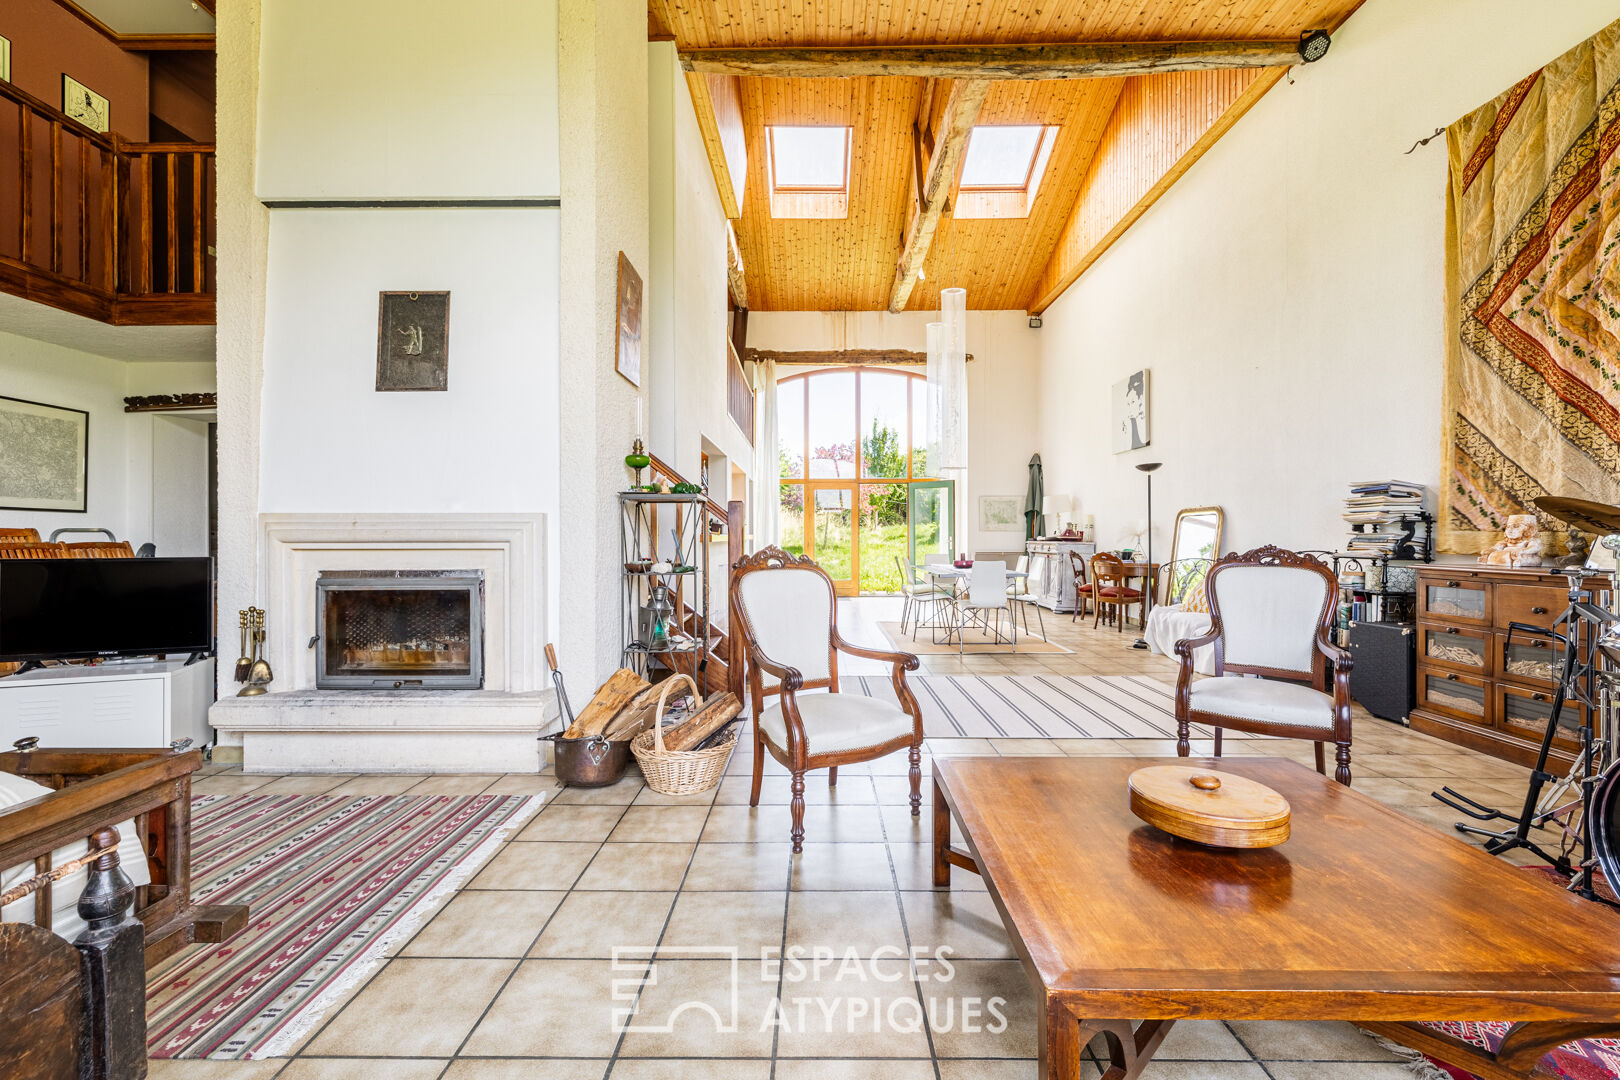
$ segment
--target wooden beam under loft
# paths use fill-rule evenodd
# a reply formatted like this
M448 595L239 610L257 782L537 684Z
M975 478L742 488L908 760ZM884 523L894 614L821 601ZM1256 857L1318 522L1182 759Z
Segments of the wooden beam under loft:
M888 309L895 314L904 310L929 251L967 140L990 88L989 80L956 80L951 86L940 128L935 134L933 149L918 188L918 201L903 237ZM915 140L920 144L922 133L918 129Z
M747 147L743 125L740 88L734 76L687 73L687 84L725 217L732 220L740 219L747 177Z
M843 78L859 76L900 76L970 80L1029 80L1121 77L1165 72L1294 66L1303 63L1297 39L1257 41L1005 44L934 46L702 48L680 50L682 67L693 73L790 78Z

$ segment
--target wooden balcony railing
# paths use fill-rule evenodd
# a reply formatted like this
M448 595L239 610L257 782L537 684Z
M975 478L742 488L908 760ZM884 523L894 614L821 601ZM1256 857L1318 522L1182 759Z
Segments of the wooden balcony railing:
M199 144L141 144L89 130L55 108L5 82L0 82L0 290L113 324L150 325L207 324L214 323L214 146Z
M735 348L728 340L727 351L727 401L729 414L745 435L750 445L755 441L755 393L744 372L741 361Z

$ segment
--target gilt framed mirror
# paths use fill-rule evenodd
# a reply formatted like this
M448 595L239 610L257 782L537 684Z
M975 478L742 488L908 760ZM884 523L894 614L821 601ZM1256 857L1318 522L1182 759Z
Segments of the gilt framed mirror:
M1225 517L1221 507L1182 508L1177 514L1173 538L1169 578L1166 584L1166 603L1176 603L1188 587L1202 578L1220 555Z

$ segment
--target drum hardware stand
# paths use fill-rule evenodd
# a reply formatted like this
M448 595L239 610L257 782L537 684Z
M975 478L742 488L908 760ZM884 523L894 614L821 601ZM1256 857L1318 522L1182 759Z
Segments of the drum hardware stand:
M1568 626L1568 634L1560 635L1555 629L1514 622L1509 624L1508 647L1514 632L1559 640L1564 648L1563 668L1522 808L1516 816L1478 802L1446 786L1432 795L1445 805L1476 821L1514 821L1513 829L1494 831L1462 822L1454 824L1458 832L1485 837L1484 850L1496 856L1520 848L1536 853L1563 874L1572 875L1576 872L1567 854L1552 855L1530 837L1530 831L1563 811L1562 807L1543 813L1539 809L1543 788L1560 779L1546 768L1564 704L1570 696L1590 706L1594 704L1580 688L1589 683L1595 667L1596 630L1618 619L1614 614L1584 599L1583 576L1578 571L1570 573L1569 606L1552 624ZM1591 887L1590 850L1583 851L1581 894L1589 899L1597 898ZM1577 660L1580 622L1594 624L1585 661ZM1577 757L1577 765L1588 758L1592 742L1590 711L1581 728L1582 753ZM1590 784L1583 784L1583 804L1590 793ZM1589 836L1584 842L1589 849Z

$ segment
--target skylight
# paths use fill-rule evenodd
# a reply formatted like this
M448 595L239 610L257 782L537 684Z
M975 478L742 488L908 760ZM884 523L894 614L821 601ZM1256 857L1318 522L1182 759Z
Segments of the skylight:
M961 189L1000 190L1018 190L1028 187L1037 152L1041 147L1046 129L1039 125L988 125L973 127L967 147L960 182Z
M847 191L850 131L849 127L799 126L772 126L768 129L771 163L771 182L775 191Z

